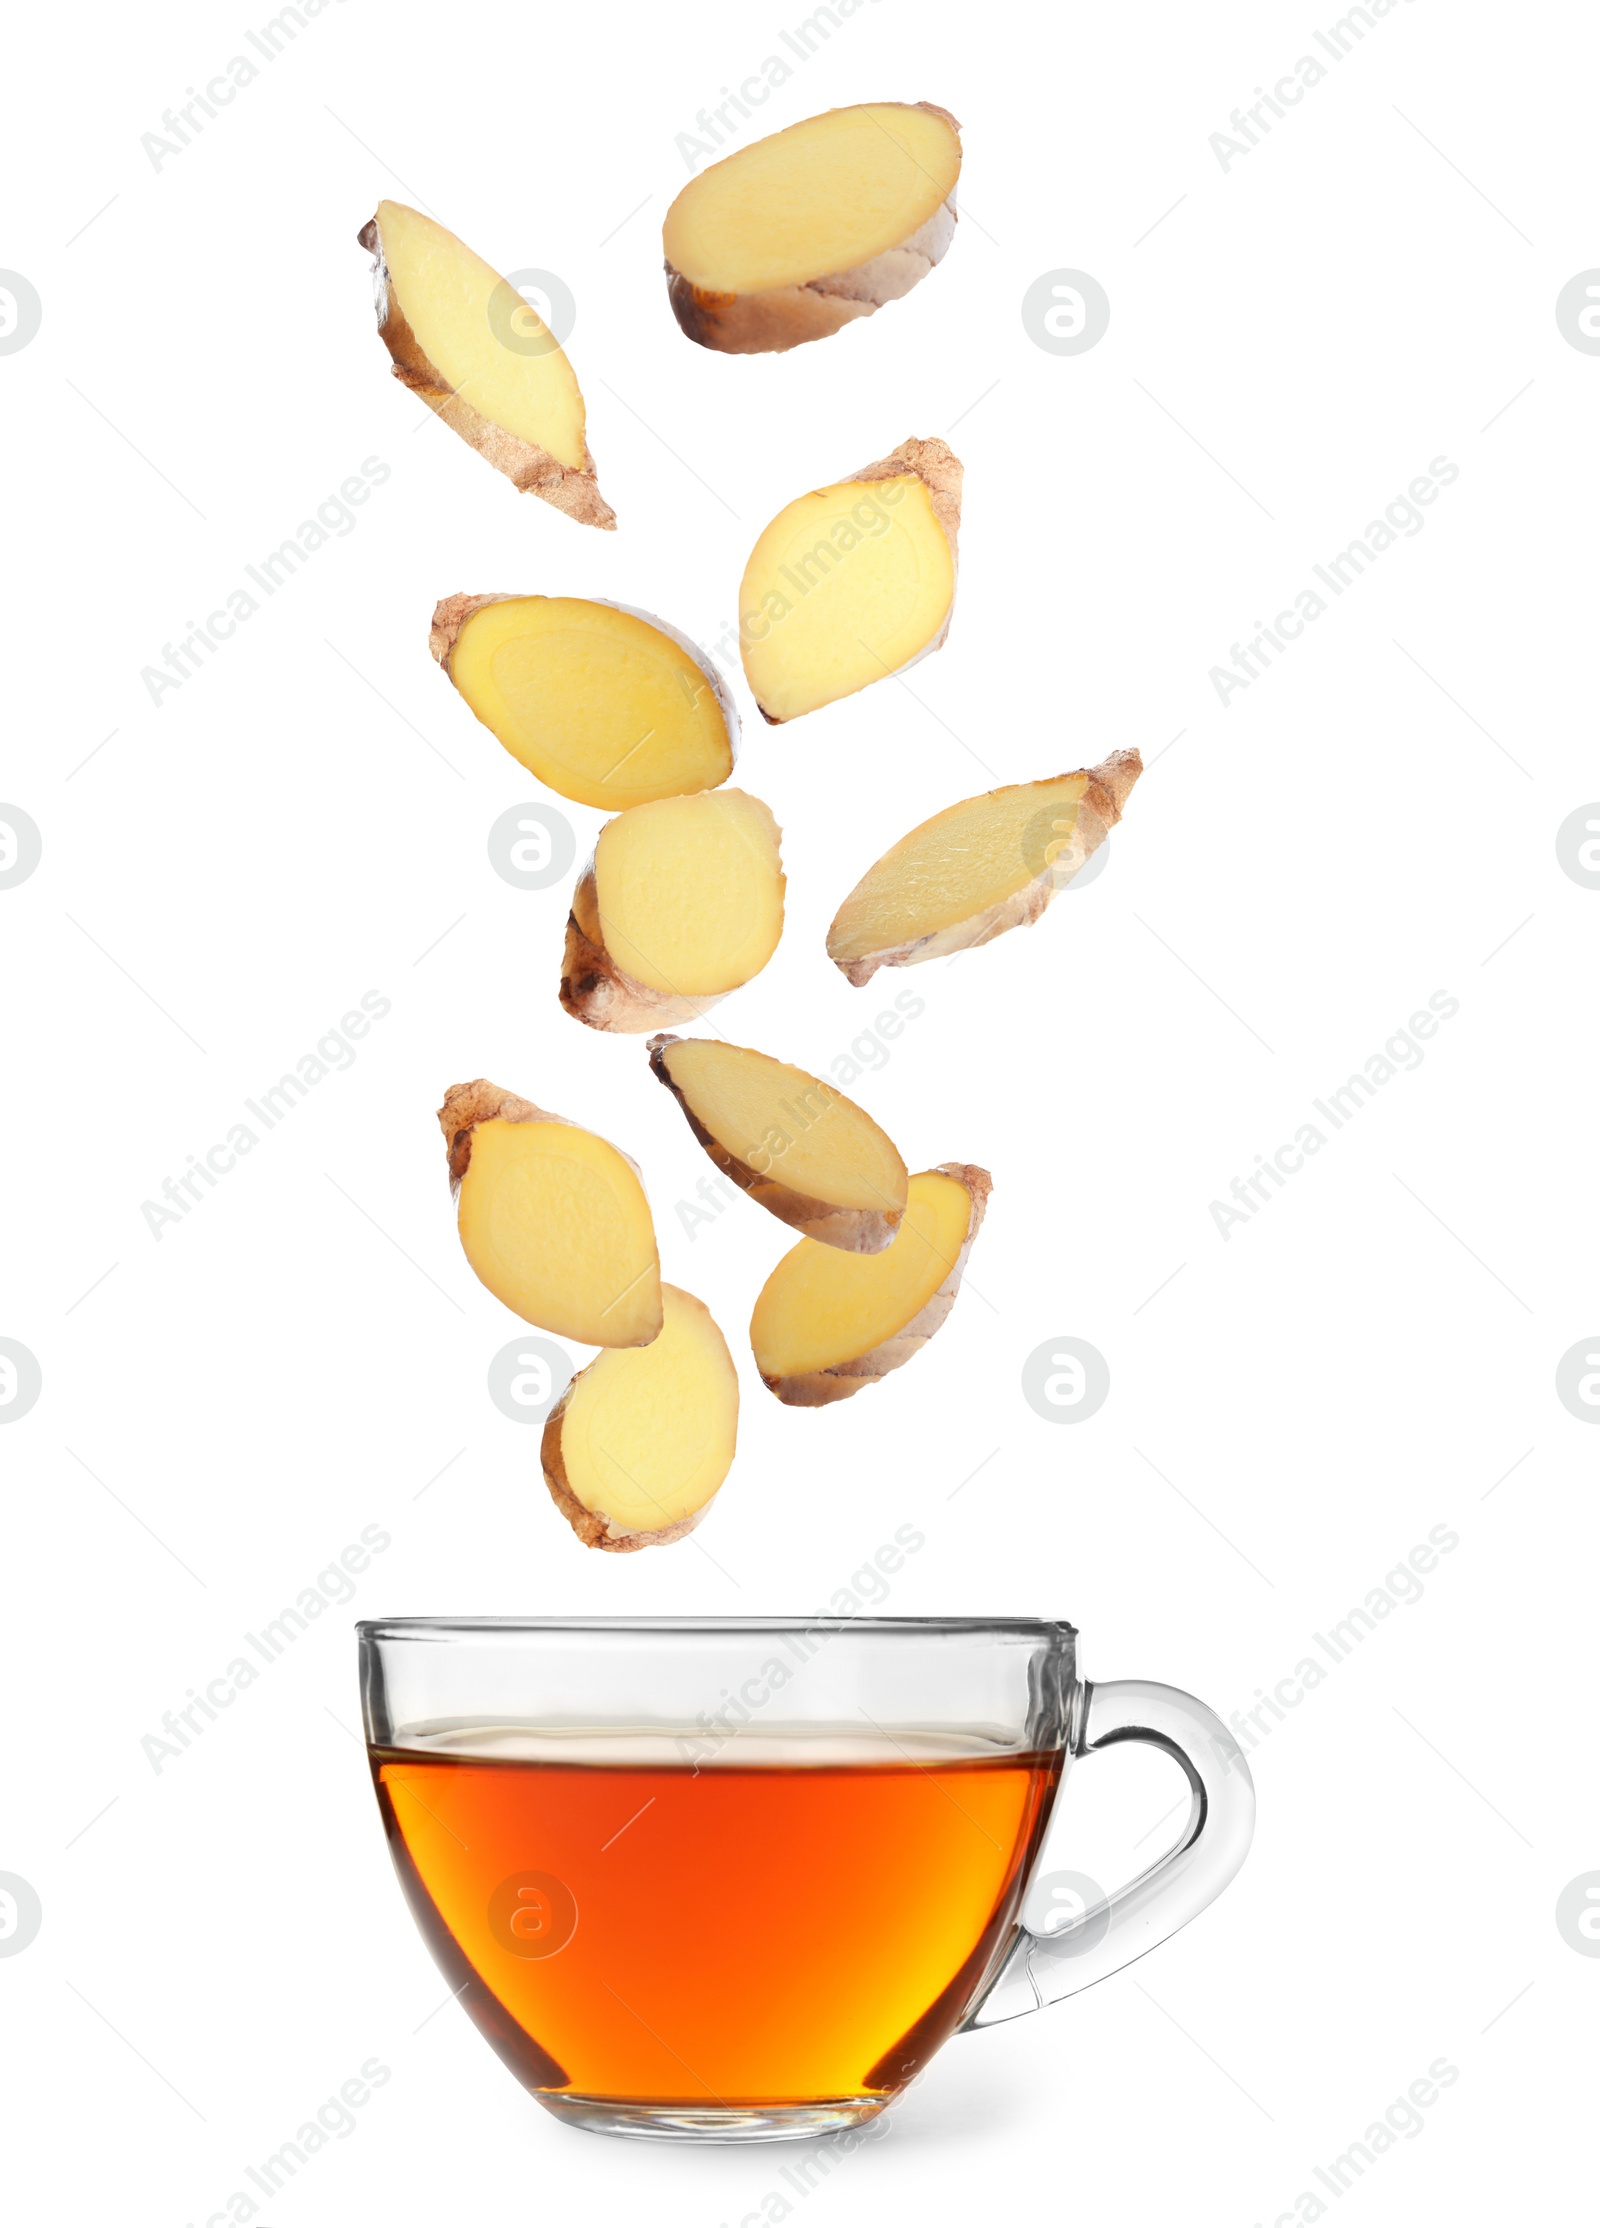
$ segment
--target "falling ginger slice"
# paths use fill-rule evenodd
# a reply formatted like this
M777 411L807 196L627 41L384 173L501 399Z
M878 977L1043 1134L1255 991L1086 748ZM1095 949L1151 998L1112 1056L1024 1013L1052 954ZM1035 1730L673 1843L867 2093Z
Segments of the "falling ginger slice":
M562 1338L608 1347L646 1347L659 1333L664 1322L657 1250L650 1210L634 1163L596 1135L482 1079L448 1090L438 1118L449 1148L449 1174L457 1200L459 1236L469 1264L486 1288L525 1321Z
M673 1093L694 1135L720 1171L778 1219L824 1245L860 1253L879 1253L891 1243L906 1207L908 1178L904 1162L889 1137L838 1089L798 1068L721 1040L652 1037L650 1065L657 1078Z
M572 899L560 992L561 1004L573 1017L602 1032L639 1033L701 1016L766 966L782 934L785 889L778 824L766 804L734 788L640 804L607 823Z
M372 254L379 330L397 377L522 492L532 492L581 523L614 529L616 515L600 495L587 443L584 402L575 374L557 339L513 286L443 226L403 204L384 200L358 238Z
M735 1452L739 1398L737 1374L725 1340L704 1304L684 1291L663 1284L663 1329L650 1346L606 1352L576 1375L545 1424L541 1452L545 1480L554 1501L584 1545L604 1551L627 1552L678 1540L695 1528L726 1477Z
M985 1170L962 1164L948 1164L910 1178L908 1204L892 1243L881 1253L862 1256L804 1239L779 1262L757 1298L751 1324L752 1351L764 1382L785 1404L818 1407L847 1397L907 1362L943 1324L954 1302L971 1246L981 1223L992 1182Z
M615 812L639 803L718 787L733 770L739 721L731 695L710 660L667 623L624 606L583 598L460 594L441 600L434 613L429 649L475 715L517 761L559 795Z
M1117 751L1097 767L1049 780L1000 788L949 807L907 834L876 862L843 902L827 934L827 952L853 985L863 986L879 967L914 964L984 944L1010 928L1033 924L1106 838L1143 766L1137 750Z
M729 353L774 352L822 338L908 293L943 257L956 229L955 190L961 166L960 126L949 112L932 104L875 103L833 110L805 120L736 152L689 181L671 205L662 230L671 306L685 335L707 348Z
M910 438L889 455L840 483L800 496L786 506L762 532L746 565L739 596L741 655L749 685L768 724L791 720L903 671L942 646L948 629L955 588L963 468L943 440Z

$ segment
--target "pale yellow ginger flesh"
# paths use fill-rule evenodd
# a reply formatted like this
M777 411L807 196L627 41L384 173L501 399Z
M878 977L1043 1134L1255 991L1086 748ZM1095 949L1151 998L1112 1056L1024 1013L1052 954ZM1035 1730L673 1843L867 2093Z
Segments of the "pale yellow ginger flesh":
M828 949L837 962L852 959L924 936L969 919L1025 888L1069 839L1089 777L1081 771L1054 782L1017 785L958 803L926 822L896 843L870 870L841 907L829 932Z
M971 1229L973 1202L968 1186L941 1172L925 1172L910 1178L908 1203L892 1244L879 1254L859 1255L804 1239L779 1262L758 1297L751 1322L751 1342L758 1368L768 1383L799 1378L863 1359L908 1329L955 1272Z
M585 409L578 383L566 356L541 319L498 272L439 223L401 203L381 201L375 219L392 292L422 354L466 404L483 419L544 450L575 472L586 469Z
M692 996L721 995L747 982L768 963L782 933L785 883L780 858L780 831L768 806L740 791L725 789L641 804L608 823L598 838L594 866L597 909L606 952L618 968L650 990Z
M856 268L913 236L955 189L961 162L960 140L951 119L938 111L896 102L839 109L806 120L734 153L684 186L668 213L662 238L667 262L691 283L712 293L744 295L805 283Z
M926 482L913 472L891 478L845 482L800 496L784 508L761 533L746 566L739 597L742 657L750 688L769 722L789 720L858 691L906 666L943 638L954 595L956 558Z
M663 1320L657 1249L650 1211L638 1176L626 1157L605 1140L568 1122L494 1119L478 1122L471 1131L470 1155L458 1193L458 1229L467 1260L482 1283L520 1318L557 1336L604 1347L642 1347L658 1336Z
M649 1346L603 1354L576 1378L546 1438L545 1465L553 1494L589 1544L604 1547L648 1545L665 1534L678 1538L721 1487L734 1458L739 1402L737 1373L724 1338L704 1304L684 1291L662 1285L663 1327ZM566 1509L562 1489L581 1506L577 1512Z
M878 966L914 964L987 943L1008 929L1033 923L1103 843L1143 768L1137 750L1114 751L1102 764L1044 781L1008 786L951 806L908 833L869 869L838 911L827 935L828 953L853 984L864 985Z
M715 788L728 778L734 761L730 725L710 677L672 636L637 615L582 598L531 596L488 601L464 620L449 655L447 671L466 703L515 759L560 796L614 812L647 801Z
M760 1202L784 1220L829 1243L874 1252L889 1242L907 1203L908 1175L899 1151L875 1122L831 1084L765 1054L708 1038L662 1041L651 1060L718 1161Z

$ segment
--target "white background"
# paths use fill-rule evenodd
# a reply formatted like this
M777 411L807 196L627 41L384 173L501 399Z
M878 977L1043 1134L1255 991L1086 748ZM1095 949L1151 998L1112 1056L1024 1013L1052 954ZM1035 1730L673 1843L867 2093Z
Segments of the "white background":
M9 1077L0 1329L38 1356L44 1393L3 1445L7 1783L0 1860L42 1899L38 1940L0 1965L0 2083L22 2216L199 2226L370 2056L392 2077L260 2220L748 2220L956 2219L1037 2202L1116 2222L1272 2223L1304 2192L1373 2223L1554 2213L1579 2152L1599 1967L1557 1933L1557 1893L1600 1862L1590 1709L1597 1435L1555 1397L1557 1360L1596 1331L1593 1052L1597 895L1560 870L1556 828L1600 792L1592 689L1597 361L1561 337L1555 295L1600 257L1588 11L1404 0L1337 66L1312 41L1335 7L861 8L738 135L867 97L938 100L965 124L964 217L945 265L902 305L790 356L724 360L682 339L663 294L658 233L698 111L776 52L800 8L435 9L340 0L158 172L139 139L245 46L246 14L195 6L40 17L17 35L1 260L40 292L39 337L1 360L8 521L6 798L43 830L42 866L0 899ZM1090 1677L1160 1677L1233 1711L1273 1686L1436 1525L1460 1545L1253 1753L1261 1823L1248 1866L1217 1906L1152 1959L1066 2006L950 2046L877 2142L804 2198L779 2178L794 2153L627 2147L562 2131L513 2084L445 1996L391 1878L356 1732L353 1618L374 1613L807 1610L908 1521L927 1534L889 1608L1071 1616ZM487 828L537 787L467 714L425 652L433 602L458 588L609 595L716 638L757 531L781 504L916 435L947 434L967 466L960 599L948 647L913 676L771 731L749 703L739 776L783 821L791 906L778 957L717 1019L726 1034L822 1070L907 986L928 1009L856 1091L917 1165L970 1158L996 1178L968 1289L933 1350L879 1388L817 1414L781 1408L753 1375L743 1326L786 1233L743 1202L690 1237L675 1210L708 1168L635 1041L581 1031L554 998L567 891L517 892L489 868ZM591 1124L645 1163L667 1275L706 1298L742 1361L739 1463L696 1543L622 1559L582 1552L546 1501L531 1432L494 1409L484 1371L516 1329L459 1257L434 1111L445 1085L482 1073ZM591 445L621 530L603 537L514 492L388 377L355 233L384 194L423 203L502 269L548 268L571 285ZM854 992L823 957L824 925L863 867L911 823L978 788L1091 763L1123 744L1148 760L1102 875L999 945ZM159 1775L140 1742L370 1524L392 1537L358 1589ZM1222 706L1207 673L1440 455L1460 478L1263 679ZM372 455L391 479L197 677L153 707L139 674ZM358 1052L158 1241L140 1210L370 989L393 1004ZM1225 1241L1209 1209L1439 990L1460 1012L1325 1149ZM1107 1876L1150 1858L1176 1786L1126 1753L1076 1774L1055 1859ZM1111 1397L1075 1427L1040 1420L1019 1390L1025 1357L1066 1334L1106 1355ZM1111 329L1087 355L1049 355L1022 328L1024 289L1065 266L1106 287ZM1441 2056L1460 2078L1344 2199L1313 2178ZM1207 141L1307 53L1329 76L1227 171ZM599 816L563 806L586 852Z

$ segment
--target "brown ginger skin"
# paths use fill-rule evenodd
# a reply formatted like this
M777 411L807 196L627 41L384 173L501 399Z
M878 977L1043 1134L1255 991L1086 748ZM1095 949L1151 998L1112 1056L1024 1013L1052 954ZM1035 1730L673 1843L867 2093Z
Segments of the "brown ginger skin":
M970 1210L966 1235L951 1269L935 1293L901 1329L865 1354L822 1369L779 1378L761 1372L764 1384L786 1405L813 1407L829 1405L849 1397L903 1365L922 1349L947 1319L957 1295L970 1251L983 1221L993 1182L987 1171L970 1164L941 1164L933 1171L961 1183L969 1194Z
M599 493L592 456L585 441L583 468L568 467L546 449L511 432L479 414L428 359L397 300L383 255L376 215L357 234L359 244L373 255L380 338L391 356L393 374L521 492L532 492L580 523L614 531L617 517Z
M675 643L691 657L700 670L721 713L729 741L730 769L738 754L740 722L735 698L714 662L689 636L656 614L609 599L587 599L640 620ZM524 600L512 592L469 593L457 592L438 601L430 622L429 653L448 677L457 642L465 624L481 609L502 602Z
M476 1127L485 1122L553 1124L596 1136L566 1117L545 1109L483 1078L449 1087L436 1117L447 1144L447 1163L452 1200L457 1198L471 1165ZM598 1141L625 1163L643 1192L642 1172L634 1158L602 1137ZM653 1326L636 1339L615 1343L647 1345L663 1327L658 1306ZM559 1336L590 1337L539 1317L540 1326ZM497 1289L483 1272L468 1250L468 1259L479 1279L491 1292ZM652 1275L659 1273L651 1230ZM611 1350L614 1341L593 1337L592 1342ZM517 1314L523 1311L510 1302ZM524 1321L537 1320L524 1314Z
M697 344L717 352L739 354L781 352L829 336L909 293L943 258L954 236L957 219L953 189L945 201L904 240L853 268L798 284L747 295L726 294L695 285L665 260L670 305L682 332ZM960 125L949 111L931 102L907 104L942 117L959 136Z
M429 650L436 663L448 674L456 642L467 621L480 609L499 602L515 600L508 592L479 594L455 593L437 602L430 626Z
M744 1158L729 1151L698 1119L670 1073L669 1048L682 1040L667 1033L649 1039L650 1067L657 1080L671 1092L698 1143L722 1174L778 1219L804 1235L839 1249L866 1254L882 1252L891 1242L903 1216L904 1206L877 1209L853 1208L814 1198L781 1182L775 1175L758 1173Z
M470 1164L473 1130L481 1122L497 1119L513 1122L564 1122L566 1118L543 1110L533 1103L482 1078L449 1088L436 1117L447 1141L449 1173L452 1195L458 1190Z
M1125 800L1143 769L1139 752L1132 748L1117 751L1091 771L1070 836L1019 890L970 917L928 935L847 960L834 954L832 928L829 935L829 954L853 987L863 987L880 967L911 965L980 947L1012 928L1033 925L1119 822Z
M581 1128L568 1117L551 1112L482 1078L449 1088L436 1117L446 1138L452 1195L458 1190L470 1164L472 1131L481 1122L498 1119L510 1122L552 1123ZM637 1176L643 1177L637 1162L619 1147L611 1146Z
M595 871L591 860L575 890L567 927L559 993L560 1006L575 1019L602 1032L637 1034L669 1024L697 1020L716 1006L727 993L690 995L658 990L631 977L606 948L599 911Z
M851 475L852 483L868 484L913 474L927 486L932 509L949 542L953 562L957 560L964 466L941 437L909 437L887 456L863 467Z
M562 1421L581 1373L576 1374L545 1422L541 1443L541 1464L544 1481L556 1506L584 1546L610 1553L631 1553L650 1546L674 1543L695 1529L716 1497L712 1495L702 1506L676 1522L652 1531L640 1531L614 1525L609 1518L589 1509L571 1489L562 1452Z
M953 571L959 575L958 543L964 468L947 443L937 437L909 437L887 456L857 470L845 484L869 484L913 475L927 488L933 513L949 544ZM955 600L955 583L953 579L951 603L935 636L896 672L904 673L942 647L949 633ZM758 708L767 725L787 724L781 716L773 714L757 699Z

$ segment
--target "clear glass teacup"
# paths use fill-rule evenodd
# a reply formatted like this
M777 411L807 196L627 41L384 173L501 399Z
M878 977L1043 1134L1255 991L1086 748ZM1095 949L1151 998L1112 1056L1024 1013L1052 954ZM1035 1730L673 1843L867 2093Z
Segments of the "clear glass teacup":
M607 2133L728 2141L816 2135L873 2119L947 2040L1072 1994L1139 1957L1197 1914L1233 1878L1251 1841L1255 1795L1240 1749L1219 1719L1193 1698L1158 1683L1080 1681L1072 1626L1035 1619L844 1618L394 1619L359 1626L364 1720L389 1847L413 1915L457 1998L506 2065L559 2119ZM1138 1878L1089 1904L1050 1893L1051 1931L1036 1908L1052 1878L1042 1858L1059 1791L1074 1759L1126 1740L1155 1744L1179 1761L1191 1784L1190 1816L1172 1846Z

